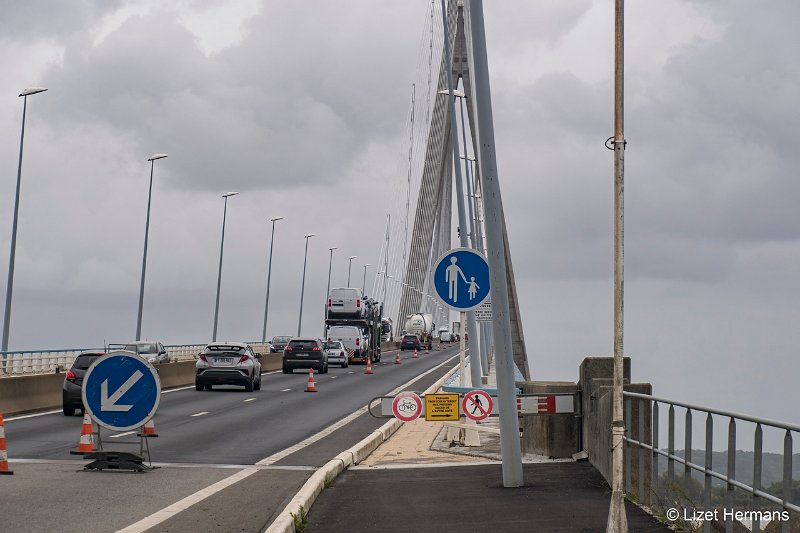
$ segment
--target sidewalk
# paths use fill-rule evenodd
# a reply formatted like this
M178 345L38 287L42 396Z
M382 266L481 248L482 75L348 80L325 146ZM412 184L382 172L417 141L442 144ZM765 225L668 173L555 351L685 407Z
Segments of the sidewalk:
M416 420L402 426L364 461L342 473L319 496L310 511L306 531L311 533L338 532L366 533L449 532L600 532L605 531L611 491L604 479L587 461L553 460L541 456L527 455L523 457L524 487L504 488L503 483L499 433L480 432L481 446L469 447L448 442L445 423ZM671 532L636 506L626 502L629 532ZM490 429L498 428L498 418L489 418L480 425Z

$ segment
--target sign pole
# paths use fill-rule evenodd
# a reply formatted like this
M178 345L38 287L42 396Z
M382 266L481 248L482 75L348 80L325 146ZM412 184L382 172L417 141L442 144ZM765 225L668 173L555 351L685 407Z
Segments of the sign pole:
M482 0L471 0L467 4L469 11L471 42L473 50L474 106L477 115L478 135L480 149L478 153L482 196L484 201L487 256L490 266L490 285L496 289L492 291L493 321L493 342L498 390L498 405L500 409L501 450L504 487L519 487L524 485L518 422L516 412L513 354L504 244L502 212L495 145Z

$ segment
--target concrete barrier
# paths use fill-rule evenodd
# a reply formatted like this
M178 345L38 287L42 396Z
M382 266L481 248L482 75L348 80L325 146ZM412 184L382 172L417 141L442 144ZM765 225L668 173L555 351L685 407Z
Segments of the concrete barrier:
M65 373L56 373L14 377L0 378L0 411L6 415L11 415L42 410L62 408L62 389ZM180 361L154 365L158 372L162 389L167 389L194 384L195 366L195 361ZM262 354L262 372L269 372L280 370L282 366L282 353Z
M532 453L554 458L569 458L580 449L579 428L580 420L577 407L574 413L540 415L536 414L520 416L520 426L522 430L522 437L521 444L523 453ZM523 394L542 394L565 393L577 395L578 385L572 382L538 381L531 382L516 382L517 386L522 388Z

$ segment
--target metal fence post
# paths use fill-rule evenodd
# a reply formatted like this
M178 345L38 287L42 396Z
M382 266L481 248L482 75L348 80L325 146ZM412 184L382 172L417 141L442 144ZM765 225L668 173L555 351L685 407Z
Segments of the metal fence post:
M674 429L675 423L675 414L674 405L670 405L668 413L668 452L669 456L668 459L668 478L671 484L674 482L674 463L675 445L674 447L675 433Z
M659 413L658 402L653 401L652 414L652 419L651 423L652 427L652 464L651 473L652 471L651 491L656 493L656 498L653 499L653 503L657 503L659 500L657 491L659 486L658 469L659 456L658 452L659 438Z
M642 444L645 443L645 405L647 402L647 409L649 412L649 403L642 399L639 399L638 406L639 404L639 420L637 440L639 441L638 450L638 497L640 503L646 503L645 488L645 450Z
M761 424L757 424L754 435L754 456L753 479L753 489L757 491L762 489L762 442L763 436ZM752 509L755 510L759 508L759 497L754 492L752 499ZM760 533L761 529L760 524L760 520L753 520L752 531L754 533Z
M725 502L728 509L733 509L734 503L734 494L735 486L729 482L735 479L736 430L735 418L731 417L729 422L728 435L727 468L727 477ZM725 524L726 532L732 533L733 529L733 517L728 515L725 520Z
M630 492L632 484L631 459L631 446L628 439L632 437L631 428L632 424L631 420L632 416L632 407L630 398L625 398L624 409L625 432L626 436L625 440L623 441L624 449L624 463L625 475L624 492Z
M691 483L691 467L687 465L692 459L692 414L691 409L686 409L684 433L685 435L684 454L684 459L686 462L684 466L684 490L688 493Z
M783 501L784 507L790 500L792 489L792 459L793 445L791 431L787 429L784 440L783 477ZM790 521L786 520L782 522L782 533L790 533Z
M703 499L704 505L704 510L709 510L711 506L710 499L712 477L710 473L712 471L713 443L713 417L709 412L706 421L706 433L705 456L704 469L705 467L704 478L704 495ZM710 533L710 521L704 521L703 529L705 533Z

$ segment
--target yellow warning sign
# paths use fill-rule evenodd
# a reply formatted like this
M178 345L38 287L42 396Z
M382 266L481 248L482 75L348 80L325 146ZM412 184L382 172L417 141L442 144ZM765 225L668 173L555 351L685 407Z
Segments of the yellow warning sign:
M459 421L459 394L427 394L425 397L425 421Z

